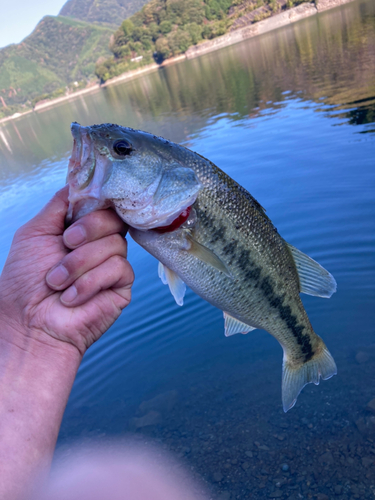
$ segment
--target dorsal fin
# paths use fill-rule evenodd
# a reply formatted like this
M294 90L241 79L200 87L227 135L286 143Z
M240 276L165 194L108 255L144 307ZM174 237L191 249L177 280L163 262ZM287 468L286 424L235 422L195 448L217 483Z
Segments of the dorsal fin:
M336 292L337 284L333 276L317 262L287 242L287 245L292 255L298 272L300 283L300 292L303 293L320 297L329 298Z
M239 333L245 334L257 328L241 322L227 313L228 312L223 312L224 316L225 324L225 335L226 337Z
M183 305L183 300L186 290L186 285L177 274L166 266L159 262L158 269L158 274L164 284L168 284L170 290L177 304L181 306Z

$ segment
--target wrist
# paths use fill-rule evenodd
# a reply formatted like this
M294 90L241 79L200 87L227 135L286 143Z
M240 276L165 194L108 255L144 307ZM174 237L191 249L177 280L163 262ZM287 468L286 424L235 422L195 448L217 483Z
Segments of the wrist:
M42 335L42 332L30 329L23 329L6 321L0 318L0 434L2 438L0 450L0 467L2 471L2 480L0 484L0 498L23 498L38 476L42 481L49 468L58 434L64 410L81 360L81 355L76 347Z
M60 340L36 328L32 328L20 325L18 322L8 318L0 312L0 344L7 347L7 349L16 351L18 350L24 353L28 353L36 358L52 360L56 357L68 361L69 360L80 363L82 359L83 355L77 347L72 343Z

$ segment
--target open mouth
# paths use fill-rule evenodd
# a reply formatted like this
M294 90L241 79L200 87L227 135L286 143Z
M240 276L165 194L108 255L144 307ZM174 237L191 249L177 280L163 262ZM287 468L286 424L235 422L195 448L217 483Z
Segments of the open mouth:
M71 131L73 138L73 148L68 167L68 177L67 179L71 187L82 190L89 185L95 171L95 157L93 143L88 131L86 127L82 127L77 123L73 123L71 126Z
M69 225L85 215L99 209L108 208L109 204L107 200L103 200L101 194L103 180L107 166L108 160L102 157L96 158L93 142L89 132L88 128L80 126L78 123L72 123L71 128L72 135L74 139L72 153L69 162L67 180L69 184L69 205L65 223Z

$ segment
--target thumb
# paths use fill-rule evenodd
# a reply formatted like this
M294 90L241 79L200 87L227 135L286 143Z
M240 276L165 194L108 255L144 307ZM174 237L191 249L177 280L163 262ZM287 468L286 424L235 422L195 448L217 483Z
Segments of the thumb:
M32 232L32 236L41 235L58 235L62 234L65 228L65 216L67 212L69 202L68 201L69 187L67 184L65 187L58 191L42 210L33 218L25 224L24 229L27 233Z

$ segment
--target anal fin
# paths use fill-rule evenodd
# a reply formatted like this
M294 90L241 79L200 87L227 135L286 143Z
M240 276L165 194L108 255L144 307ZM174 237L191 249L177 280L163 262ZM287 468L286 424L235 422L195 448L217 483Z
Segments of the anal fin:
M238 320L227 313L223 312L225 323L225 336L227 337L239 333L245 334L257 328L244 323Z
M183 301L186 290L186 285L177 274L166 266L159 262L158 269L158 274L164 284L168 284L170 290L176 302L179 306L183 306Z

